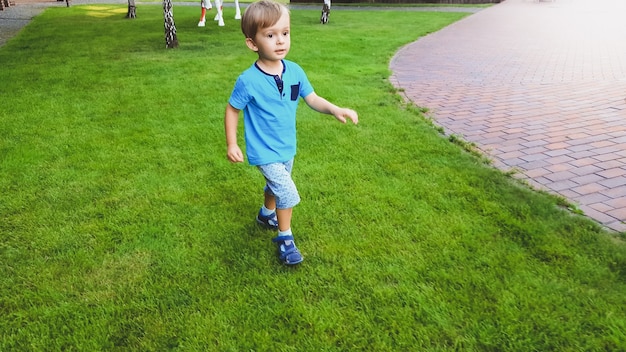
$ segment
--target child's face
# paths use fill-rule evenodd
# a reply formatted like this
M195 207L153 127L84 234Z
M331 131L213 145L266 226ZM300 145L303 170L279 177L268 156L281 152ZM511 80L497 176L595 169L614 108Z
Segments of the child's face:
M284 59L289 51L290 47L290 19L289 15L285 10L283 13L277 23L272 26L265 28L259 28L254 38L247 38L246 43L251 50L258 52L260 60L277 61Z

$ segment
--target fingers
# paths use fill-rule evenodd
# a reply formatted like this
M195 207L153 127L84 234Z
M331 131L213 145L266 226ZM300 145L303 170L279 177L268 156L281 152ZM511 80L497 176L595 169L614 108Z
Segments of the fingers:
M358 114L355 111L351 110L351 114L349 116L351 120L354 124L358 124L359 120L358 118Z
M229 161L232 163L239 163L244 161L242 159L234 158L229 157Z
M336 113L335 118L339 121L345 124L347 122L347 118L348 118L355 124L359 123L358 122L358 115L355 111L351 109L343 108Z
M243 154L240 148L235 146L236 147L229 147L227 153L227 157L230 162L234 163L243 162L244 160Z
M228 158L231 163L235 163L242 162L244 161L243 156L239 154L238 156L237 154L233 155L229 154L228 157Z
M345 109L344 115L342 118L342 122L345 123L346 121L346 117L343 117L346 116L355 124L358 124L358 114L353 110L349 109Z

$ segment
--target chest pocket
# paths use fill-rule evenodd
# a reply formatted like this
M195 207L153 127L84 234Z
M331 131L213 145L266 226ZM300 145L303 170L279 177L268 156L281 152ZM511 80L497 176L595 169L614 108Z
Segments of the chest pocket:
M299 83L295 85L291 85L291 99L292 101L296 101L298 98L299 97L300 83Z

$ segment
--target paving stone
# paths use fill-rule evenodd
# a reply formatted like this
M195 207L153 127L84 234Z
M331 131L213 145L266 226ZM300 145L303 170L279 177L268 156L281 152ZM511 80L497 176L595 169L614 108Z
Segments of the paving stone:
M626 41L622 38L626 30L626 22L622 18L626 10L626 0L561 0L553 2L521 0L508 0L477 12L437 32L430 34L403 48L391 61L392 83L405 90L405 96L419 106L429 107L432 97L446 93L460 97L472 95L473 100L440 102L441 109L431 116L436 122L440 120L447 133L458 134L455 126L446 124L450 115L461 114L464 122L470 125L479 123L483 132L468 135L466 139L481 148L486 146L497 167L516 165L530 182L569 199L575 198L587 215L609 228L620 231L626 218L626 202L617 201L611 194L620 194L626 182L626 116ZM400 68L410 68L411 75L405 75Z

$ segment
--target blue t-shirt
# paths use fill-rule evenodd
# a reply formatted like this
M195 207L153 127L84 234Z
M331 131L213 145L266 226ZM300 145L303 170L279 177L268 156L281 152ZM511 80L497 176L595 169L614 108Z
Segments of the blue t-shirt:
M283 60L283 69L282 80L278 77L262 71L255 63L238 77L229 101L230 105L236 109L244 111L244 130L246 145L246 154L251 165L260 165L291 160L296 155L296 111L300 97L304 98L314 91L303 69L295 63L287 60Z

